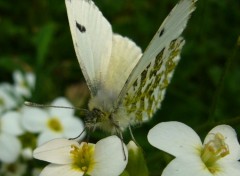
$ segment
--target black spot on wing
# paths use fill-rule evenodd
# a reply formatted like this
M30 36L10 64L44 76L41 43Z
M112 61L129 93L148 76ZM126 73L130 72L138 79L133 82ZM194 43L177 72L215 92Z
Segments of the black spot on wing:
M159 36L160 38L163 34L165 30L164 28L160 31Z
M76 26L81 33L82 33L86 32L86 28L82 25L77 22L76 21Z

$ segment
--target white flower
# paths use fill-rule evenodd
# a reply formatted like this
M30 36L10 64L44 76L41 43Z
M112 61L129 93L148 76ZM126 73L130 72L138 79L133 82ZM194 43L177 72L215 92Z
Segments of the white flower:
M29 98L31 96L31 92L35 85L35 82L36 78L34 74L30 72L28 73L23 74L23 73L18 70L16 71L14 71L13 76L14 82L14 86L17 94L21 95L21 96Z
M72 138L76 137L83 131L84 127L84 125L82 121L78 118L74 116L74 110L70 109L49 108L48 110L49 111L38 108L30 107L25 107L22 112L23 112L23 126L29 131L35 133L41 133L38 137L38 142L37 140L38 145L42 144L45 142L55 138ZM64 98L58 98L51 104L53 105L57 105L71 107L73 106ZM84 134L80 136L83 138Z
M0 175L3 176L22 176L26 173L27 165L19 162L19 161L14 163L8 164L4 164L6 163L2 164L2 165L0 169Z
M124 155L121 141L118 137L114 136L110 136L99 141L95 145L90 143L83 142L80 144L74 140L60 139L56 139L49 142L41 146L34 150L33 156L38 159L53 163L45 167L39 176L51 176L55 175L60 176L81 176L85 175L98 176L116 176L120 175L126 166L128 158L124 159ZM126 156L128 157L126 145L123 145Z
M171 154L176 157L163 171L162 176L230 176L240 176L240 164L238 160L240 159L240 146L238 142L237 137L235 130L231 127L227 125L220 125L214 128L209 132L204 141L203 145L198 135L189 127L182 123L178 122L165 122L157 125L150 130L148 135L148 139L151 145L152 145L159 149Z
M27 147L23 149L22 150L21 154L24 159L27 160L31 160L32 158L33 151L32 148L28 147Z
M6 83L2 83L1 85L0 83L0 114L5 111L8 110L15 108L17 105L17 103L11 95L12 92L13 94L13 89L10 85Z
M17 137L16 136L20 135L24 132L23 131L20 125L20 114L16 112L12 111L10 111L2 115L0 115L0 161L2 161L6 163L10 163L15 162L20 153L21 148L21 144Z

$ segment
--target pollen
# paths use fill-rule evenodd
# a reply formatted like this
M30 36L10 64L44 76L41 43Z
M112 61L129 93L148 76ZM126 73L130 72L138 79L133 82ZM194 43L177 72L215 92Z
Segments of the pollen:
M95 164L94 157L94 151L95 149L93 144L83 143L82 144L80 147L75 145L73 145L71 146L72 150L70 152L73 162L72 164L72 168L76 170L80 171L87 175L93 170Z
M57 132L61 132L63 129L63 127L61 123L58 118L53 117L55 118L50 118L47 123L48 123L49 128L54 131Z
M217 161L229 154L229 150L228 146L225 142L225 140L224 136L220 133L215 133L217 134L211 134L209 135L213 135L211 140L207 143L204 146L201 156L202 160L205 164L208 169L212 174L215 173L221 169L217 163Z

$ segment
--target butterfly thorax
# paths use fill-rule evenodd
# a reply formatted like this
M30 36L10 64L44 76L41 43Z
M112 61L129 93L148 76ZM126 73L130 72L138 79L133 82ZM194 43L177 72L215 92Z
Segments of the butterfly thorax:
M89 102L89 115L87 115L85 122L88 126L94 129L96 128L100 128L105 131L112 133L116 133L116 129L119 129L123 131L129 124L129 119L127 119L127 114L124 108L119 107L115 107L114 104L116 97L113 96L114 94L110 92L103 91L99 91L97 95L92 97Z

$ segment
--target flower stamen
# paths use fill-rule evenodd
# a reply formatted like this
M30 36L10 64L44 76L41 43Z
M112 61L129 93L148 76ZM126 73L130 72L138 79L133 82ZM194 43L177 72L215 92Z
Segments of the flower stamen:
M47 123L48 123L49 128L54 131L57 132L61 132L63 129L63 127L61 123L58 119L59 118L50 118Z
M228 146L225 142L225 140L224 136L220 133L215 133L217 134L210 134L215 136L207 143L204 145L201 156L202 160L205 164L208 169L211 173L214 173L219 170L218 164L216 163L217 161L218 160L224 157L229 154L229 150Z
M0 106L4 106L5 104L5 103L4 99L0 97Z
M73 160L72 166L73 168L81 171L85 173L86 174L93 170L94 166L94 145L93 145L86 143L81 143L83 144L79 147L75 145L73 145L71 146L72 150L70 152L71 156Z

